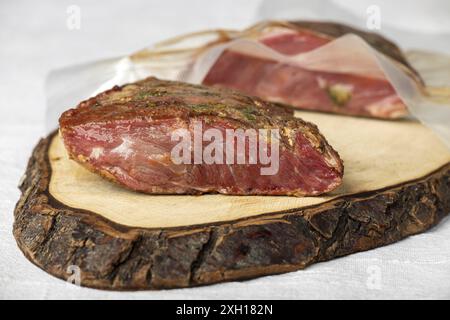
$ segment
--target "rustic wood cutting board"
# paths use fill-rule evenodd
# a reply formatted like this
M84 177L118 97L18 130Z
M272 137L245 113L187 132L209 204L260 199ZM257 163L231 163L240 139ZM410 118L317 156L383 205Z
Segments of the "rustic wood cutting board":
M450 152L434 133L419 123L411 120L385 121L306 112L296 112L297 116L317 124L330 143L340 154L345 164L344 183L340 188L325 196L300 198L290 197L204 195L200 196L166 195L147 195L126 190L106 181L69 160L59 136L55 133L40 141L33 153L21 186L22 194L15 211L14 235L20 248L31 261L44 270L60 278L67 279L76 265L81 272L81 284L92 287L121 290L185 287L246 278L297 270L316 262L388 244L432 227L450 212ZM418 65L424 61L423 54L413 53Z

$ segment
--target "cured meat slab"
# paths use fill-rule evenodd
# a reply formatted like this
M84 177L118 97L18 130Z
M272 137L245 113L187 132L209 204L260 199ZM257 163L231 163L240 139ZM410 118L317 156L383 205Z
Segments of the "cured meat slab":
M302 109L368 117L383 118L399 118L408 114L407 108L387 78L376 77L368 74L360 75L338 71L339 64L352 65L352 48L348 47L347 59L336 59L334 68L320 71L280 62L229 50L224 51L209 71L203 82L205 84L231 88L239 90L250 95L258 96L266 100L285 104ZM423 83L415 70L408 64L399 48L392 42L377 34L364 32L344 25L332 23L290 22L284 31L268 31L256 39L278 53L290 56L294 56L318 49L335 39L346 34L355 34L361 37L374 48L382 53L411 77L420 88Z
M344 169L339 157L314 125L294 117L288 110L255 97L246 96L236 91L209 87L173 81L165 81L150 77L143 80L111 89L80 103L77 107L64 112L60 118L60 133L71 158L106 178L132 190L153 194L190 194L213 193L241 195L317 195L334 189L340 185ZM202 140L210 133L210 141L214 138L213 151L205 152L212 145ZM269 163L262 161L260 154L271 154ZM180 143L184 143L183 159L174 150L181 150ZM183 139L176 139L183 135L189 137L189 144Z

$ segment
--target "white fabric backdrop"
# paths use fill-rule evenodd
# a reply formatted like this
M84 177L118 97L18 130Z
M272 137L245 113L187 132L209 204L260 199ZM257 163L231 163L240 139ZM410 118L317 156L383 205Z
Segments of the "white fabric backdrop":
M301 271L242 282L233 282L190 289L146 292L107 292L70 285L45 273L30 263L19 250L12 235L13 209L19 195L17 186L33 147L45 131L45 99L43 87L45 76L51 69L92 60L125 54L157 41L182 33L215 27L243 28L256 21L257 17L269 17L267 11L283 18L287 14L273 9L273 2L256 0L248 1L167 1L95 1L64 0L60 1L13 1L0 3L0 220L0 299L18 298L61 299L67 298L146 299L269 299L354 298L358 299L373 298L389 299L398 298L450 298L450 222L448 218L430 232L408 238L393 245L315 265ZM447 30L447 34L432 35L427 18L431 16L435 22L448 21L423 9L413 11L387 7L388 1L379 1L382 14L382 30L407 47L423 48L449 52L449 25L442 24L442 30ZM335 16L363 27L366 14L364 6L351 6L336 0L334 5L340 8ZM306 2L298 0L296 4L305 6L288 12L313 19L324 12L327 19L334 17L324 2L320 13ZM393 10L400 10L403 21L408 21L408 16L415 21L414 28L420 28L421 24L429 26L423 36L414 29L414 39L405 29L406 23L390 23ZM81 30L69 30L66 25L68 5L77 5L81 10ZM441 13L436 2L445 5L444 0L424 1ZM428 12L423 18L416 18L416 12ZM342 14L346 7L354 8L348 13Z

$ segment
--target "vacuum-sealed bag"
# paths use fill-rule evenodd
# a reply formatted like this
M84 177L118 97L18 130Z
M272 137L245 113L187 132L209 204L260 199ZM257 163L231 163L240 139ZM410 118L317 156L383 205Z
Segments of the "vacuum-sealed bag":
M412 115L433 129L450 147L450 108L446 99L432 99L418 73L411 67L398 47L379 35L364 32L339 24L315 22L291 22L273 21L260 23L242 31L224 30L213 30L184 35L156 44L125 57L116 58L55 71L50 74L47 84L49 111L49 125L54 124L61 111L74 106L81 100L112 87L152 76L164 79L232 88L271 101L302 109L351 115L390 119Z

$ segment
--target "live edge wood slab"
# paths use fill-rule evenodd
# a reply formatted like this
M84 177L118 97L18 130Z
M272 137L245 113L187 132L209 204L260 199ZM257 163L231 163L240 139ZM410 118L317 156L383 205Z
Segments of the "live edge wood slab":
M64 279L71 276L69 266L76 265L81 269L81 285L91 287L116 290L130 290L187 287L248 278L297 270L317 262L389 244L411 235L425 231L438 223L450 210L450 153L433 133L418 123L409 121L382 121L303 112L298 115L317 124L329 141L340 153L346 165L343 186L331 194L321 197L298 198L292 197L241 197L214 195L194 196L151 196L124 190L94 175L68 159L60 139L55 133L40 141L34 150L20 187L22 195L15 209L14 235L20 248L29 260L52 275Z

